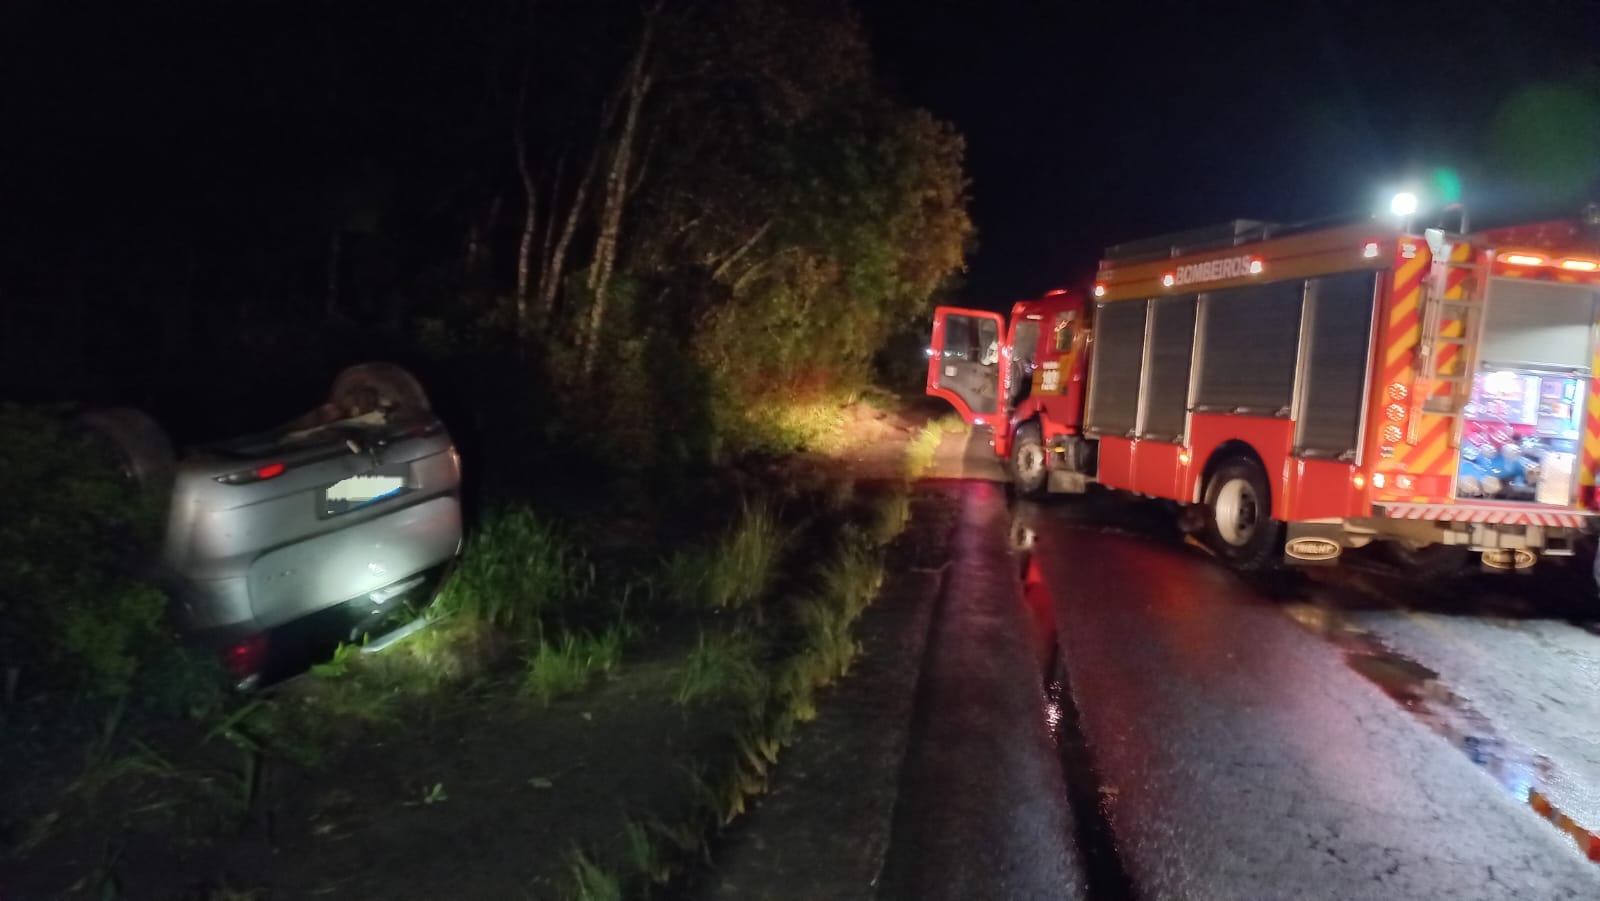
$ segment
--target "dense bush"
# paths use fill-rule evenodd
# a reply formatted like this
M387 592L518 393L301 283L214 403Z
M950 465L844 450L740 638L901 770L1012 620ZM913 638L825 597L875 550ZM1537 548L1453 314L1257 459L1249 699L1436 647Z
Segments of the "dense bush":
M100 695L127 691L141 663L170 652L173 645L165 620L166 596L138 575L154 539L159 517L97 445L52 412L7 405L0 408L0 490L5 498L5 516L0 518L0 660L8 685L31 688L71 688Z

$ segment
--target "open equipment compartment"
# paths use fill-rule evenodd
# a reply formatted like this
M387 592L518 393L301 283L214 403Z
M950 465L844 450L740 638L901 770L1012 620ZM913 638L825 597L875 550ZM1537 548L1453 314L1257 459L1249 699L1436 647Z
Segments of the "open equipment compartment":
M1588 384L1592 376L1600 295L1593 286L1496 277L1488 285L1484 324L1470 399L1463 414L1456 497L1570 508L1578 503L1578 472Z

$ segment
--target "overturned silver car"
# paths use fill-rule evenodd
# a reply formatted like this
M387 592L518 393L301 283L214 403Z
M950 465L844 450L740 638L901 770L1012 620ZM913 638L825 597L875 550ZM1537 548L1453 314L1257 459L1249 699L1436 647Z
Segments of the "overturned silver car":
M86 414L83 423L113 441L133 477L167 501L165 534L156 575L174 597L180 622L200 639L218 644L232 676L246 684L261 677L274 644L313 617L335 614L351 636L395 610L429 601L461 547L460 460L452 440L415 378L391 364L371 363L349 368L336 378L326 402L290 423L262 433L196 447L178 456L159 426L138 411L123 408Z

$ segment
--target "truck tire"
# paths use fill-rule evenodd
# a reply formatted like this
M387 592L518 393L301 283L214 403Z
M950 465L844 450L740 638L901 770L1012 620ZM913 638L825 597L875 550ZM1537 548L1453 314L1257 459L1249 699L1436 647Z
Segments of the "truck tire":
M1043 445L1042 432L1038 423L1031 421L1019 427L1013 438L1010 461L1013 481L1019 496L1031 499L1041 498L1048 493L1048 478L1047 451Z
M170 439L158 423L141 411L126 406L88 411L77 417L78 424L96 438L108 451L129 481L153 499L163 503L168 499L176 468L176 455Z
M1222 462L1209 481L1204 496L1206 516L1205 535L1208 546L1233 568L1246 572L1258 572L1275 566L1281 559L1282 524L1271 517L1271 497L1265 474L1259 464L1249 458L1237 457Z
M400 414L427 414L431 408L427 395L417 380L403 368L390 363L373 362L351 366L340 372L333 382L329 397L330 402L347 415L357 415L380 409Z

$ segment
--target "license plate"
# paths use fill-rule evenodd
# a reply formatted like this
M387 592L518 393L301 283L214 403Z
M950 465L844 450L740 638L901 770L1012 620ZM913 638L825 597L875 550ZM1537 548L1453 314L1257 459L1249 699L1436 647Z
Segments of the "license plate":
M325 492L325 509L328 514L336 514L350 511L401 493L405 486L403 478L395 476L360 475L344 479L328 487Z

